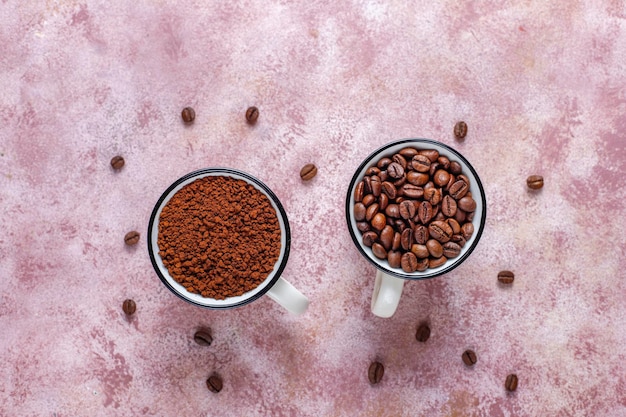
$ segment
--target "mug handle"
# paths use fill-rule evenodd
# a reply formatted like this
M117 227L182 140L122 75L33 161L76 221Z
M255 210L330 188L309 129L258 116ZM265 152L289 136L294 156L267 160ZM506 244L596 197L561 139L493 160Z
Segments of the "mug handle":
M378 317L387 318L391 317L395 312L398 306L403 289L404 283L404 279L394 277L386 274L379 270L377 271L374 290L372 298L371 307L372 313Z
M305 296L291 284L287 281L280 277L275 284L270 288L266 294L270 298L295 315L301 315L307 310L309 303L309 299Z

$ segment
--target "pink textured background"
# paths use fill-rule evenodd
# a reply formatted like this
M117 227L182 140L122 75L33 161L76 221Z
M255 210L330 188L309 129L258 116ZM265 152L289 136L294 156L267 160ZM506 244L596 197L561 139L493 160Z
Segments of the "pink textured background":
M626 7L621 0L575 1L306 1L250 1L74 0L38 1L1 0L0 17L0 416L626 416L625 198L626 148ZM180 301L160 283L149 262L145 235L151 209L163 190L179 176L206 166L230 166L256 175L276 192L289 215L293 241L285 277L310 298L310 308L302 317L291 316L266 297L248 306L228 311L203 310ZM374 148L406 136L440 140L462 152L479 172L486 189L489 216L482 240L470 259L450 274L430 281L408 283L396 315L388 320L373 316L369 307L375 271L354 248L344 220L344 195L354 169ZM387 367L381 385L371 386L367 379L367 365L377 358ZM212 327L215 340L209 348L196 345L191 337L200 324ZM299 168L309 161L319 165L318 177L306 184L299 180ZM214 371L224 378L224 390L217 395L206 390L205 379ZM540 192L527 192L524 179L532 173L545 176L545 186ZM424 345L415 341L415 329L421 320L431 323L432 336ZM463 118L470 130L464 143L453 139L452 125ZM511 287L498 286L496 275L501 269L514 270L517 279ZM139 307L130 323L122 314L121 302L130 296ZM196 124L183 126L179 111L189 104L197 110ZM122 236L134 228L142 232L142 242L129 250ZM243 112L251 104L262 112L255 127L246 125ZM503 387L507 373L519 374L519 390L508 395ZM466 368L459 357L467 347L477 351L478 364ZM113 172L108 163L118 153L127 160L122 172Z

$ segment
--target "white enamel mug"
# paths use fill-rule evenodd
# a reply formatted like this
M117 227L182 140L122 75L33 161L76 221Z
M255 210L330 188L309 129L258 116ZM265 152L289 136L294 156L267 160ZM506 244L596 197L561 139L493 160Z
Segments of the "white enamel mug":
M346 200L346 217L349 231L357 249L365 258L377 268L374 289L371 304L371 311L377 316L385 318L390 317L396 312L401 296L405 280L419 280L437 277L451 271L465 261L476 246L482 234L484 228L486 215L486 202L484 190L477 173L467 160L458 152L445 144L429 139L403 139L386 144L369 155L358 167L349 185ZM470 179L470 191L476 203L476 207L472 221L475 231L462 248L458 256L447 260L443 265L423 271L417 271L409 273L400 268L392 268L386 260L382 260L374 256L371 248L363 244L362 235L357 226L354 214L355 198L355 190L357 186L363 179L368 168L376 165L377 161L384 157L391 157L405 147L413 147L419 150L433 149L438 151L440 156L446 156L452 161L457 161L461 166L463 174Z
M161 196L155 206L150 218L148 230L148 248L152 264L157 274L164 285L177 296L186 301L197 306L214 309L227 309L242 306L258 299L265 294L290 312L297 315L304 313L308 307L309 301L303 294L281 276L286 265L289 253L291 240L290 229L286 213L278 198L265 184L255 177L242 171L229 168L207 168L192 172L175 181ZM241 295L222 299L208 298L188 291L170 275L159 254L158 239L158 228L160 213L173 195L186 185L198 179L208 176L215 176L230 177L243 180L267 196L272 206L276 212L281 232L281 247L280 254L272 271L262 283L253 289Z

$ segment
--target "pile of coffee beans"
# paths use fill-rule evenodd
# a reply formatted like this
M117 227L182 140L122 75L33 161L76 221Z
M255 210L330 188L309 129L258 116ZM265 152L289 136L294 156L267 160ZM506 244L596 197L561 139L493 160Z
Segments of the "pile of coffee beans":
M356 185L354 192L354 217L364 245L370 247L375 257L387 261L391 268L400 268L407 273L439 267L460 254L464 246L474 232L472 221L477 205L470 192L470 180L462 171L461 165L433 149L420 149L407 147L394 154L382 157L366 170L364 178Z

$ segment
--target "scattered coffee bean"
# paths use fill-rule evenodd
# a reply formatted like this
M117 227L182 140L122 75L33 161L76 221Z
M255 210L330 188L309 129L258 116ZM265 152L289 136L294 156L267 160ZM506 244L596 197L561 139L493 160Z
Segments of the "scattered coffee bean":
M212 336L209 329L199 329L194 335L194 341L198 344L204 346L210 346L213 340Z
M223 387L223 382L222 380L218 375L214 374L209 377L206 382L207 388L212 392L217 393L221 391Z
M314 164L310 163L305 165L304 165L300 171L300 176L302 180L306 181L310 180L317 175L317 168Z
M368 371L368 378L371 384L376 384L380 383L383 377L384 373L384 367L382 363L375 361L370 364Z
M535 190L541 189L542 188L544 184L544 180L542 176L538 175L532 175L527 178L527 184L528 188Z
M181 116L182 118L185 123L192 123L195 119L195 111L193 108L189 107L185 107L181 112Z
M425 342L429 339L430 333L430 329L428 325L424 323L420 325L417 329L416 336L417 341L421 342Z
M477 361L477 357L475 352L472 350L467 349L462 355L462 359L465 364L465 365L470 366L474 365Z
M454 129L454 134L457 139L463 139L466 137L468 129L467 125L464 121L460 121L455 124Z
M140 235L139 232L135 231L130 231L125 235L124 240L126 244L130 246L134 245L138 243L140 239Z
M497 276L498 281L503 284L512 284L514 280L514 274L512 271L504 270L505 271L500 271Z
M124 166L125 162L124 158L121 156L115 156L111 159L110 163L113 169L116 170L120 170Z
M518 378L516 374L511 374L507 376L505 383L505 387L507 391L512 392L516 390L518 385Z
M246 114L246 119L248 123L252 124L256 123L257 120L259 116L259 111L257 107L253 106L252 106L247 109Z
M134 314L136 310L136 302L131 299L126 299L123 303L122 307L125 314L130 316Z

